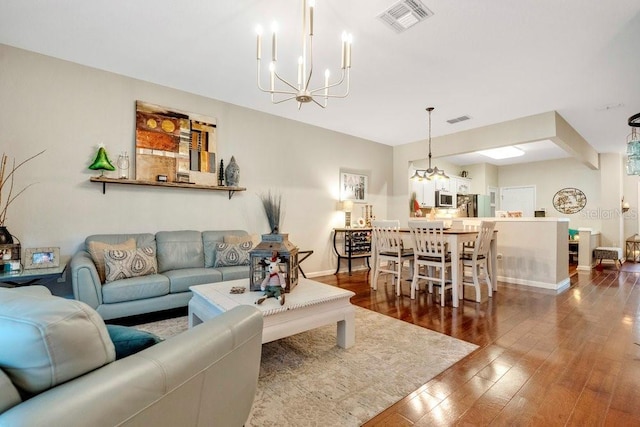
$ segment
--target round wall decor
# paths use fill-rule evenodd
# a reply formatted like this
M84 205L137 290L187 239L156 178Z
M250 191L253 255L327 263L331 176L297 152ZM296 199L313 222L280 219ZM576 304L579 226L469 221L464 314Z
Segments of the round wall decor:
M574 214L582 210L586 206L587 198L584 192L576 188L567 187L560 190L553 196L553 207L559 212L565 214Z

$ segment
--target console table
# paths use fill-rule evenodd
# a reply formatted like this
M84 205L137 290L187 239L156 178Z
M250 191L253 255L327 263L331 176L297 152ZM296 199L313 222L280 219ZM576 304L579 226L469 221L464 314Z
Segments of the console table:
M348 263L348 271L351 275L352 267L352 259L365 258L367 266L370 270L369 258L371 255L371 238L372 228L333 228L333 246L334 250L338 258L337 262L337 266L335 274L339 272L341 260L346 259ZM342 243L338 243L338 235L343 236Z

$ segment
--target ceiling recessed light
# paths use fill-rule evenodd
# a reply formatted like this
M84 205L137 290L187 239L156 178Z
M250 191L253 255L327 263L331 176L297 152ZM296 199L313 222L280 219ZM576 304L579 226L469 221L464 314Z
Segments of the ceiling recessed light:
M477 153L494 159L503 159L517 157L524 155L525 153L524 151L518 148L511 146L502 147L493 149L477 151Z

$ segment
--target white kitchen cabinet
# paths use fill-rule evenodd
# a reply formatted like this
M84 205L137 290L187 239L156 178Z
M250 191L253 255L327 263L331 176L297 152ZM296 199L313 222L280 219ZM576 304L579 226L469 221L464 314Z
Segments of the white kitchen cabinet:
M435 181L423 180L423 203L422 207L435 207Z
M452 192L458 194L469 194L471 191L471 179L462 177L450 177Z
M409 181L410 195L410 197L412 193L416 193L416 199L421 206L422 204L424 199L423 195L424 189L423 191L423 186L421 181L410 179Z
M434 184L434 190L448 192L452 192L451 188L451 183L452 179L447 179L433 179L432 181Z
M410 196L414 191L416 194L416 198L421 208L426 207L435 207L435 182L424 179L422 180L410 180Z

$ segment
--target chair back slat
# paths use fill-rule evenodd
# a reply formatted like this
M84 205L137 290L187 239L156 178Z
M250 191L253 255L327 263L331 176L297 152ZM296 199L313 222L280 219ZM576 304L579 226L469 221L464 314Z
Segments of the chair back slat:
M391 252L400 254L402 250L402 242L400 234L400 227L399 220L373 220L372 225L373 237L375 241L375 245L377 253L384 252Z
M496 221L482 221L479 228L479 232L475 242L473 257L475 260L479 257L486 257L490 249L490 244L493 234L495 227Z
M423 256L435 258L444 258L447 254L447 247L444 236L444 221L433 221L416 220L408 222L414 246L414 253L418 256Z

